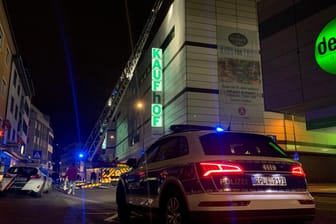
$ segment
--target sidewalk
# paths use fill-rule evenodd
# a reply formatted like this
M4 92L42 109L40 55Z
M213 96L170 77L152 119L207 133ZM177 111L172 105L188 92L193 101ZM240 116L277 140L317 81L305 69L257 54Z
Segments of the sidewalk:
M329 195L336 196L336 183L321 183L315 184L317 183L310 183L312 184L308 184L308 188L311 194L316 195L325 195L325 196Z

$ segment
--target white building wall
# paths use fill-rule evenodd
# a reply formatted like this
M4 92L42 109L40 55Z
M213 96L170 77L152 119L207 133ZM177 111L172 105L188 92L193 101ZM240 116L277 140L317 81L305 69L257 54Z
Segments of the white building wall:
M202 0L186 0L186 40L189 41L204 43L211 44L216 44L216 4L215 0L204 1Z
M173 60L165 67L164 74L164 130L169 132L169 127L174 124L186 123L187 119L187 110L186 106L187 98L186 92L184 91L186 87L186 53L185 49L181 49ZM174 47L174 45L170 45L173 47L168 47L168 49L178 51L178 48ZM166 57L163 58L166 59Z

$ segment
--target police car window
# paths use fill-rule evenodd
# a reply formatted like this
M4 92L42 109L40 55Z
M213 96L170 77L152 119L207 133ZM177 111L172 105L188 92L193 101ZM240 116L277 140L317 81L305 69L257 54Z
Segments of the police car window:
M169 138L171 139L166 139L165 141L161 143L159 150L154 159L156 161L161 161L166 159L166 156L170 156L167 154L172 151L176 146L176 139L174 138Z
M140 165L144 165L143 164L152 162L153 158L157 152L159 148L159 144L157 143L154 144L148 148L144 154L139 160L138 164Z
M270 138L266 136L250 134L236 133L222 133L213 133L201 136L200 139L205 155L234 155L257 156L266 156L287 157L286 153Z
M188 153L188 146L186 138L182 136L177 136L169 138L168 138L161 142L159 149L156 154L154 158L153 156L153 161L159 161L176 158L180 156L184 155Z
M177 156L181 156L187 154L189 150L188 149L188 143L186 138L182 136L181 136L179 137L178 138L177 152Z

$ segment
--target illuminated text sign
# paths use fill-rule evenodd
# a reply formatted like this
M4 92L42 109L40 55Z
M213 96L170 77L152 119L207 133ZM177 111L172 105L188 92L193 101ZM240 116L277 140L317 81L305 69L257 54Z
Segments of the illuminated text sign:
M162 81L163 83L162 76L162 49L156 48L152 48L152 98L151 115L152 113L151 119L151 123L152 127L162 127L163 124L162 119L163 112L162 109L162 92L163 86Z

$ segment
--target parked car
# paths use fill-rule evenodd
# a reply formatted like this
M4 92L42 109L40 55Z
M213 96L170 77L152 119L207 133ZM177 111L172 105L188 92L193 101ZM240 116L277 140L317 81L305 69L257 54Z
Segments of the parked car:
M171 128L173 133L163 136L151 145L139 160L129 159L126 163L134 168L121 176L117 186L116 195L116 200L118 207L118 215L122 223L128 223L131 212L146 212L152 216L157 215L161 219L161 223L193 223L190 221L198 221L202 223L215 223L220 222L235 223L242 220L280 220L301 221L314 219L315 207L314 199L308 191L305 174L301 164L287 156L285 151L269 137L257 134L228 132L223 130L217 131L212 128L187 125L176 125Z
M12 192L26 192L31 194L36 197L41 197L42 193L46 193L52 190L52 179L49 177L47 169L40 166L41 165L29 164L19 164L9 168L9 170L4 174L2 183L0 187L0 191L3 193Z

